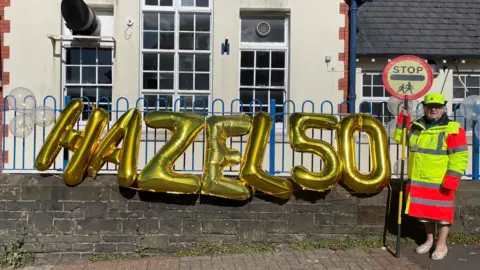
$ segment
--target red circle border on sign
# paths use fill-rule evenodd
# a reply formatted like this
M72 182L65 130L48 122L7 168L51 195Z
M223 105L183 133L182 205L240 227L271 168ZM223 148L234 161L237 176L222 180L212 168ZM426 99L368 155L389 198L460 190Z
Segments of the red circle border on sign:
M419 98L425 95L429 91L433 84L433 73L431 67L421 58L416 56L410 55L402 56L397 57L387 64L383 71L382 78L385 89L394 97L401 100L414 100ZM427 72L427 83L425 87L419 92L413 95L404 95L400 94L391 87L388 83L388 71L397 63L406 60L410 60L419 62L423 66Z

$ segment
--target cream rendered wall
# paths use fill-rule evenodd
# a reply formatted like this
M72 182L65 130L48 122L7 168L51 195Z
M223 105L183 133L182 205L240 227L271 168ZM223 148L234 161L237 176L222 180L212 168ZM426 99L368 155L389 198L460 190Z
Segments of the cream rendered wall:
M344 48L344 41L339 39L339 28L344 26L345 17L339 13L341 0L320 1L316 0L235 0L221 1L213 1L214 27L213 52L213 98L222 98L226 100L231 100L239 97L239 65L240 58L239 54L240 36L240 10L272 10L290 12L289 77L289 89L288 98L292 100L301 108L301 103L308 99L313 100L318 108L321 101L329 100L336 104L343 100L343 91L338 91L338 80L343 77L343 62L338 61L338 53L343 52ZM221 45L225 39L229 39L230 47L230 55L220 55ZM333 72L327 71L327 66L325 62L325 55L329 55L333 58L328 68L334 68Z

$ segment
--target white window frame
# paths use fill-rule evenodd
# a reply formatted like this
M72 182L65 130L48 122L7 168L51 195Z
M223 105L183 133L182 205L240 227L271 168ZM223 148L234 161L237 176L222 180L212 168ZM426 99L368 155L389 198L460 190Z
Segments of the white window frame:
M112 98L110 106L110 115L109 122L112 123L116 121L114 117L113 118L115 107L114 108L115 102L113 98L115 71L115 44L110 42L101 42L98 40L81 40L78 45L72 46L72 41L68 40L61 41L61 92L60 94L61 100L57 102L57 107L62 108L65 106L64 101L65 100L67 87L112 87ZM108 49L112 50L112 84L85 84L81 83L75 84L70 84L66 82L66 70L67 66L66 63L67 49L71 49L76 48L82 49L87 48ZM107 8L101 8L95 9L95 12L102 14L108 13L113 18L112 20L114 23L115 14L113 9ZM61 18L62 27L62 36L72 36L69 32L65 33L66 30L64 17ZM81 128L85 127L88 119L84 120L81 115L78 124ZM115 25L112 25L112 33L111 37L113 37ZM96 106L97 102L91 102ZM80 45L83 41L84 45ZM80 68L80 74L82 72Z
M375 76L382 76L382 72L378 71L365 71L361 73L361 84L362 88L360 89L361 93L361 98L359 104L359 112L361 109L361 104L364 102L368 102L372 104L377 103L383 103L383 102L387 103L389 98L390 97L365 97L363 93L363 89L365 85L363 79L364 75ZM372 80L369 86L371 87L375 86L379 86L374 84L373 83L373 78L372 76ZM382 121L382 124L386 127L388 124L388 122L386 123ZM387 91L383 85L382 85L384 93L385 92ZM372 92L373 94L373 90L372 88ZM372 109L373 111L373 106Z
M463 82L467 88L468 90L468 86L465 79L464 81L463 78L470 76L477 77L479 78L479 84L477 88L480 88L480 71L470 71L472 70L465 71L459 70L459 72L456 71L452 72L452 75L453 85L456 77L460 76L464 77L462 78ZM465 98L466 98L468 93L464 92L464 98L453 98L452 101L452 105L454 104L458 104L462 103ZM470 131L466 131L466 135L469 136L473 136L473 130L468 130ZM452 106L452 110L449 116L450 116L452 120L454 116L454 110ZM461 115L457 115L457 117L459 117L463 118L463 116ZM452 92L453 91L455 90L455 86L453 86ZM457 121L463 126L464 123L460 123L461 122ZM452 95L453 97L453 92Z
M270 89L285 89L284 104L289 98L289 82L290 72L289 68L290 38L290 33L289 29L290 21L290 13L282 13L278 15L285 16L284 22L285 36L284 42L242 42L242 23L243 15L240 16L239 31L239 40L240 42L238 58L238 75L237 79L238 83L237 90L237 97L240 101L240 90L242 87L240 78L241 74L241 55L242 51L285 51L285 83L284 87L267 87ZM284 132L285 129L288 129L288 114L290 107L288 102L284 105L282 104L285 114L283 123L276 123L274 118L273 120L275 124L275 132L279 134ZM270 112L270 102L267 104L268 112ZM258 17L262 18L262 13L257 13ZM263 15L268 19L268 16ZM276 107L279 107L278 103ZM271 64L271 57L270 62Z
M199 95L208 96L207 113L212 110L211 106L213 91L213 66L212 62L213 54L213 25L213 0L209 0L209 7L203 7L181 6L181 0L173 0L173 6L149 6L145 4L145 0L141 0L140 3L140 51L139 56L140 60L139 79L139 98L143 97L144 94L172 96L172 107L174 110L176 105L178 105L178 111L183 107L181 102L174 102L183 95ZM174 68L173 72L174 76L173 90L165 90L161 91L157 90L143 90L143 52L152 53L174 53ZM153 13L167 12L174 13L175 18L174 39L174 50L160 49L143 49L144 17L144 12L155 12ZM179 50L180 18L180 13L191 13L196 14L200 13L205 14L210 14L210 49L208 50ZM209 80L210 90L180 90L178 81L180 72L179 67L179 54L210 54L209 69ZM144 102L141 102L138 107L144 109ZM194 108L194 104L195 99L192 99L192 108ZM149 103L149 107L152 107Z

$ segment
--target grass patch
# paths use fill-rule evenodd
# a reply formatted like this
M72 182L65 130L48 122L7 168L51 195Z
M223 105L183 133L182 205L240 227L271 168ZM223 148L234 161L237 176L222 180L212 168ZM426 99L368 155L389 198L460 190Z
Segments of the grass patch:
M233 245L210 243L208 244L202 245L197 248L192 249L180 250L176 252L176 256L192 256L209 255L232 254L239 254L258 253L262 252L275 251L276 249L274 245L265 243L244 243Z
M32 253L27 251L23 248L23 241L19 240L15 240L10 243L3 245L0 254L0 265L12 267L17 268L30 264L34 262L34 257Z
M480 235L472 235L457 233L450 233L448 236L447 241L452 244L457 244L472 245L476 245L480 244Z

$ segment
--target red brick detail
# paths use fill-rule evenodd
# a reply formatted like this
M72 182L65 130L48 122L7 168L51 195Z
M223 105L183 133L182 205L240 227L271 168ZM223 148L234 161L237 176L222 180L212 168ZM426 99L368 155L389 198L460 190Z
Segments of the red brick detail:
M347 3L340 3L340 11L339 9L340 14L344 15L344 25L339 28L339 39L344 41L344 51L338 54L338 61L344 61L344 76L338 80L338 90L343 91L344 100L347 100L348 96L348 82L349 60L349 7ZM343 106L343 109L339 105L338 111L344 113L348 112L347 106Z
M10 21L5 18L5 9L11 5L11 0L0 0L0 14L1 18L0 23L0 37L1 41L0 45L2 69L2 79L3 85L7 85L10 83L10 76L9 72L6 72L5 69L4 60L10 58L10 47L4 45L5 34L10 32L11 28ZM1 154L0 155L0 173L3 169L1 165L2 163L8 164L8 151L4 149L3 142L3 127L4 97L3 86L0 89L0 136L2 136L0 140L0 153L4 150L6 160L2 161L3 155ZM8 126L5 126L5 136L8 136Z

